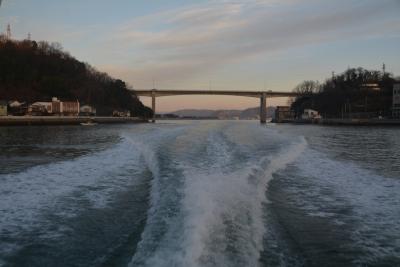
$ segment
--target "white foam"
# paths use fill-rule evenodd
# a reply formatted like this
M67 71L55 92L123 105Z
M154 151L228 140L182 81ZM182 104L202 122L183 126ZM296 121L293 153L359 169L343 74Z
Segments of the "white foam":
M194 138L190 132L188 136L180 136L179 141L190 150L192 150L203 141L200 137L208 132L206 143L206 159L198 157L198 161L182 158L179 165L185 178L184 197L182 201L182 218L183 224L181 230L171 227L168 231L179 231L182 235L178 239L161 241L156 250L145 261L145 266L236 266L258 266L259 256L263 248L262 242L265 231L262 204L267 201L265 194L268 183L272 178L275 172L284 168L298 157L304 150L307 144L304 138L275 155L269 155L260 159L255 163L249 163L237 162L244 168L232 169L231 163L238 159L233 158L233 148L226 142L226 137L221 136L221 129L217 132L210 130L195 134L199 139ZM230 253L235 254L233 250L238 251L233 258ZM197 144L192 140L197 140Z

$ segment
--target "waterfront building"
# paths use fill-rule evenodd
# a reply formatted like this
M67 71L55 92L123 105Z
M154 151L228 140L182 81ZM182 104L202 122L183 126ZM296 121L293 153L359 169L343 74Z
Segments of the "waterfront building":
M294 113L291 109L290 106L277 106L275 110L274 122L278 122L278 123L287 121L295 119L294 118Z
M122 111L114 110L113 113L113 117L130 117L131 115L130 111Z
M31 105L42 106L45 108L45 109L47 113L52 113L52 103L50 102L36 102Z
M393 89L393 100L392 113L392 117L395 118L400 118L400 83L396 83L398 84L394 84Z
M5 101L0 101L0 116L7 116L7 102Z
M62 112L62 104L60 100L58 98L54 97L52 99L51 105L52 103L52 113L54 114L58 114L59 116Z
M28 113L31 115L36 115L34 116L40 115L44 115L51 114L52 112L52 103L50 102L35 102L29 106L28 109Z
M41 116L48 115L50 112L51 114L51 102L36 102L28 106L28 114L34 116Z
M61 103L57 98L53 97L51 102L36 102L30 105L28 110L29 114L34 115L40 115L53 114L51 115L60 114L62 113ZM38 114L41 113L43 114Z
M321 119L321 117L318 111L311 109L305 109L301 117L304 120L316 120Z
M8 107L9 106L11 108L17 108L24 104L26 102L22 102L22 103L16 100L12 101L9 101Z
M79 101L68 101L66 102L61 102L62 106L62 114L66 116L78 116L80 111L80 106Z
M55 97L53 97L51 102L36 102L30 105L28 109L28 113L31 115L55 115L74 116L78 116L80 111L80 105L78 101L66 101L64 102Z
M362 84L361 86L362 88L367 90L370 91L380 91L381 89L381 88L378 83L365 83L367 84Z
M83 116L95 116L96 114L96 108L93 107L89 105L84 105L80 107L80 115Z
M28 110L28 104L25 102L20 102L17 100L12 100L14 101L9 101L8 106L8 114L15 116L21 116L26 115L26 114Z

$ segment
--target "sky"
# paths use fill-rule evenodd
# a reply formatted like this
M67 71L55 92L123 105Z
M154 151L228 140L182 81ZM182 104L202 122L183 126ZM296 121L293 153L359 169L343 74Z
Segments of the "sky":
M121 79L138 89L171 89L258 90L290 91L303 80L318 80L322 82L334 72L340 73L351 67L363 67L369 69L381 69L384 62L388 71L400 76L400 0L205 0L201 1L189 0L120 0L116 1L96 0L71 0L65 1L43 0L0 0L0 32L5 32L7 24L11 24L13 39L23 39L30 33L33 39L61 43L65 50L78 59L89 63L99 70ZM242 109L259 105L257 99L239 97L213 96L176 96L157 99L157 111L165 112L186 108L217 109ZM268 105L283 105L288 99L268 99ZM143 103L150 105L149 99L142 97Z

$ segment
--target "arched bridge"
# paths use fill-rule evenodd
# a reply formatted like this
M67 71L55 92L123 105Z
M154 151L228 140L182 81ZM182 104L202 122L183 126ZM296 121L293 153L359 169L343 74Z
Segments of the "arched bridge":
M265 124L266 120L266 106L267 98L278 97L294 97L298 96L298 93L290 92L284 92L262 91L252 91L220 90L173 90L143 89L134 90L134 94L138 96L143 96L152 97L152 104L153 116L152 121L155 122L156 101L156 97L168 96L183 95L221 95L238 96L258 98L260 99L260 122Z

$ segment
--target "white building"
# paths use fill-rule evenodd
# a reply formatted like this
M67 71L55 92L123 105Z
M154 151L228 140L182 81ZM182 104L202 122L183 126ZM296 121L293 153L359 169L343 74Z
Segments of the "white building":
M31 104L28 109L29 113L31 113L35 111L39 111L39 110L43 112L44 111L45 111L50 114L53 113L52 108L52 102L36 102L32 104Z
M302 119L307 120L321 119L321 117L318 111L310 109L305 109L302 115Z
M95 116L96 114L96 108L93 107L89 105L84 105L80 107L80 114L82 115L91 116Z
M13 108L17 108L26 103L24 102L20 102L16 100L12 101L9 102L9 107Z
M56 115L73 116L79 116L80 106L78 101L69 101L63 102L56 98L57 97L52 97L52 102L36 102L30 105L28 111L29 113L33 115L33 114L37 115L39 114L43 115L48 114Z
M398 84L394 84L393 89L393 101L392 114L393 118L400 118L400 83L396 83Z
M113 113L113 117L130 117L131 115L130 111L122 111L114 110Z

